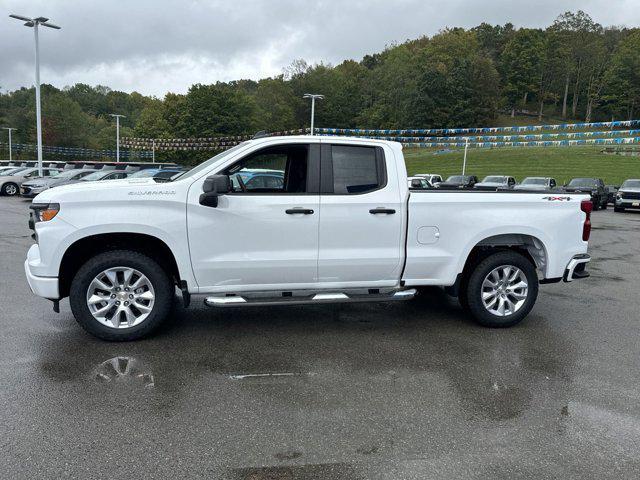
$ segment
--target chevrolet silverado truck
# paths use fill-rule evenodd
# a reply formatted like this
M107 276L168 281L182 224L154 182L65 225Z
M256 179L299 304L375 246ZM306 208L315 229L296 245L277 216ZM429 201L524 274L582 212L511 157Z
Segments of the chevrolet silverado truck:
M640 179L627 179L622 184L616 193L614 211L619 212L624 212L625 210L630 208L635 209L640 209Z
M492 327L515 326L530 312L537 298L539 283L567 282L588 276L586 269L591 207L588 196L551 193L426 190L409 190L402 148L399 143L361 138L296 136L255 138L223 152L169 182L159 183L146 178L74 184L44 191L33 200L30 223L35 239L24 264L28 282L34 294L54 301L54 311L59 311L59 300L68 297L75 320L87 331L103 340L134 340L149 334L168 317L178 288L186 306L195 294L204 297L205 304L214 308L323 303L410 300L422 286L443 286L479 324ZM245 183L246 173L262 169L281 172L282 182L269 185Z

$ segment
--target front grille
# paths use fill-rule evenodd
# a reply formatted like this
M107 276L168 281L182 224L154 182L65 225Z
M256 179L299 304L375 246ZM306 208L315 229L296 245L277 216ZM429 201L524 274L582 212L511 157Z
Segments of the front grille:
M640 199L640 192L621 192L621 195L622 199L626 199L633 200Z

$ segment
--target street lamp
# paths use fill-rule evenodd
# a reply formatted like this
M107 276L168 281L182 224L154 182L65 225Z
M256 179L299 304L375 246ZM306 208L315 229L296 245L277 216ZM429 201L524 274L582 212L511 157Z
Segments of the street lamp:
M43 176L42 165L43 160L42 155L42 141L41 118L40 82L39 63L39 51L38 28L40 25L55 29L60 29L61 27L48 22L48 19L44 17L31 18L23 16L11 14L10 17L18 20L25 21L25 26L34 28L35 42L35 72L36 106L37 130L37 144L38 166L38 172L39 176Z
M9 161L12 161L12 132L13 130L17 130L16 128L8 127L2 127L3 129L8 130L8 134L9 138L8 137L9 147Z
M120 160L120 145L119 138L120 122L120 118L124 118L125 116L124 115L116 114L111 114L109 115L115 118L116 118L117 133L116 137L117 143L117 161L119 164Z
M318 99L324 99L324 95L318 94L310 94L308 93L303 95L303 98L310 98L311 100L311 126L310 133L313 137L314 133L314 124L315 104L315 100Z

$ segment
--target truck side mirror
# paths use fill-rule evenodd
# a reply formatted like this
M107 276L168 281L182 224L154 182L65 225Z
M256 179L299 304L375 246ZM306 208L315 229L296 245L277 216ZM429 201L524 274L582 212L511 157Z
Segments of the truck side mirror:
M206 178L203 185L203 193L199 196L199 203L204 206L213 207L218 207L218 196L227 193L231 191L231 183L229 175L213 175Z

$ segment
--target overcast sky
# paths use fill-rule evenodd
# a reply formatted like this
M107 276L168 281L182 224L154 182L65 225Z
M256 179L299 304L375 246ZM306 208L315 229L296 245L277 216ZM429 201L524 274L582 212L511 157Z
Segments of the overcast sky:
M549 25L562 11L583 9L602 25L640 26L640 0L482 0L313 0L0 0L0 88L5 91L33 84L34 69L33 32L7 16L12 13L28 16L46 16L63 30L41 29L41 81L62 87L76 83L100 84L128 92L135 91L161 97L168 91L183 93L193 84L246 78L257 79L278 74L295 59L303 58L311 63L322 62L336 64L345 59L361 59L363 55L380 51L388 44L433 34L446 27L460 26L471 27L483 22L494 24L513 23L517 26L541 27Z

